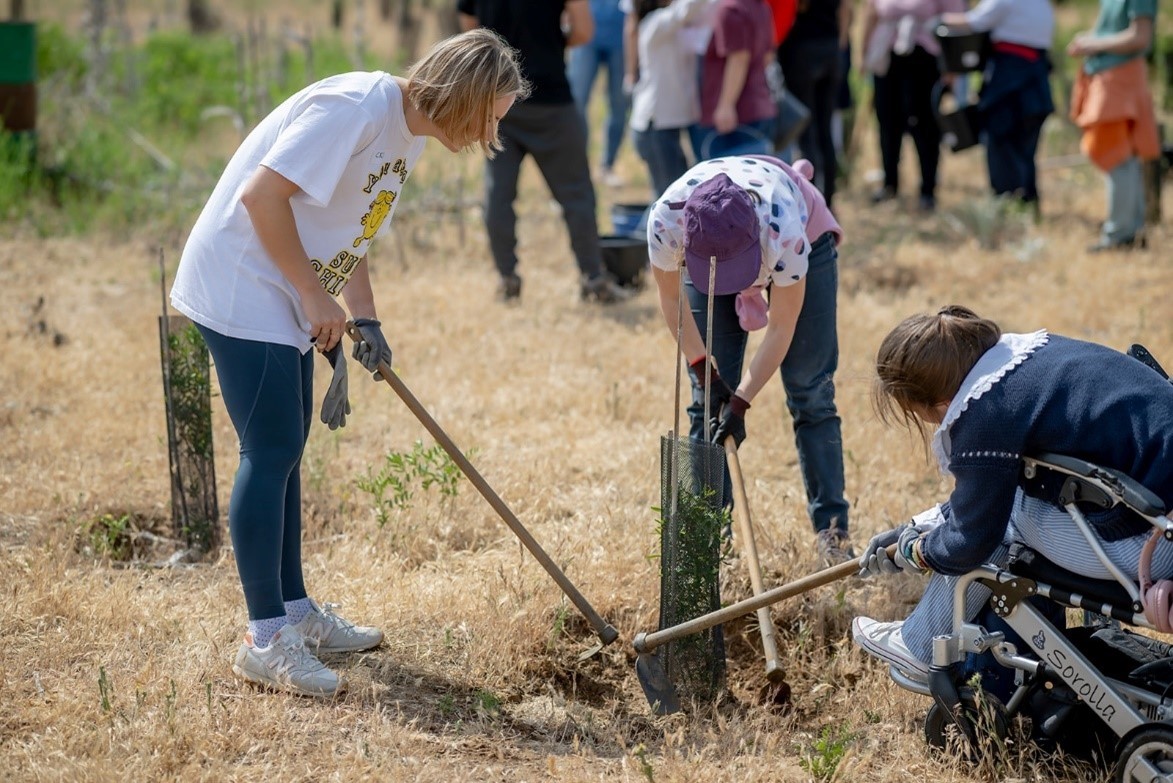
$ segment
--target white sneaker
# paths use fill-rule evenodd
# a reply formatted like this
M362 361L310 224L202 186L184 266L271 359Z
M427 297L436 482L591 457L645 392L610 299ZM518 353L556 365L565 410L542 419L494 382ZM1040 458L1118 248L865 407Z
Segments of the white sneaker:
M242 679L255 684L306 696L329 697L342 693L346 688L345 678L321 663L305 646L303 638L296 628L287 624L275 634L267 648L255 647L251 633L247 633L237 653L232 671Z
M367 650L378 646L384 638L383 632L377 628L364 626L357 626L336 614L334 610L340 607L336 604L328 603L321 607L311 599L309 600L314 609L293 627L304 637L306 645L318 654Z
M882 659L913 678L927 681L928 665L914 656L905 644L902 635L903 621L879 622L867 617L855 617L852 623L852 633L855 643L872 656Z

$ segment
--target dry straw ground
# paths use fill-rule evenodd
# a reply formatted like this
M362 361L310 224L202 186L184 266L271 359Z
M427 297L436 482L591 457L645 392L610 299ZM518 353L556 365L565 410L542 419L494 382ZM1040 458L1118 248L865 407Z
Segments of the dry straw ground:
M824 779L835 760L834 780L1095 780L1093 772L1016 747L1007 761L978 768L926 753L919 726L928 702L898 689L847 638L853 614L900 617L919 592L916 581L842 582L774 607L794 697L791 711L778 715L758 700L764 680L756 629L744 620L728 626L730 696L712 718L652 718L634 675L630 638L655 626L658 594L656 518L659 438L673 423L673 346L649 290L624 305L602 309L579 303L564 230L532 170L519 208L524 301L516 308L493 302L494 275L475 210L463 230L420 211L400 215L395 239L382 242L371 257L376 294L400 375L601 613L619 628L623 639L589 661L576 661L592 634L467 481L453 501L423 494L382 529L356 479L427 434L385 385L352 380L353 417L343 431L314 428L305 458L305 566L312 595L343 604L346 615L385 627L388 641L375 652L331 659L353 682L347 696L331 703L258 693L233 680L228 667L246 619L229 549L194 567L154 568L171 550L147 547L132 564L97 557L82 531L96 519L128 515L135 527L168 535L167 456L156 329L160 292L153 233L39 239L7 226L0 244L0 324L7 346L0 360L0 636L5 642L0 678L0 768L13 780L80 780L727 781ZM870 360L883 333L906 314L960 301L1018 331L1042 327L1122 348L1141 340L1160 358L1173 361L1167 226L1152 230L1149 252L1093 257L1084 252L1102 214L1102 184L1086 167L1044 172L1045 218L1038 227L1021 223L999 248L986 251L964 227L984 198L982 159L977 151L945 160L940 212L927 218L914 214L910 202L870 209L861 175L842 195L838 211L849 237L841 256L839 405L842 413L853 526L857 542L938 500L949 490L907 435L882 429L868 407ZM742 458L768 584L780 584L818 569L780 386L774 382L754 404ZM431 148L404 195L409 206L464 170L473 182L479 163ZM221 507L226 507L237 443L219 400L213 402ZM746 566L735 559L723 570L724 599L749 595ZM1072 141L1056 124L1043 156L1070 153ZM638 199L639 182L601 199ZM637 181L640 168L628 149L622 170ZM874 140L865 133L861 169L870 166ZM172 269L180 240L162 239Z

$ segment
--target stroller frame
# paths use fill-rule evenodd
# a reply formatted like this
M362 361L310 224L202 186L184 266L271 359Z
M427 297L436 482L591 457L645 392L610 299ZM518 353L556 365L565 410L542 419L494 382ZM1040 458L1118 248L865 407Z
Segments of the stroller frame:
M973 694L963 687L961 668L968 654L990 653L997 662L1014 673L1014 691L1004 708L993 695L983 694L982 701L994 700L1005 729L1009 719L1023 711L1033 690L1066 687L1074 698L1085 705L1116 737L1116 780L1173 783L1173 661L1161 661L1163 677L1152 690L1107 675L1028 599L1039 596L1065 607L1081 609L1124 623L1152 629L1153 625L1145 618L1138 585L1110 562L1079 506L1088 504L1104 509L1123 504L1149 522L1167 541L1173 541L1173 523L1160 498L1126 475L1080 459L1052 454L1022 458L1025 479L1045 478L1059 483L1058 502L1075 522L1115 580L1095 580L1073 574L1046 562L1050 569L1036 568L1022 558L1005 569L985 564L958 578L954 592L952 633L935 637L927 682L920 681L891 666L890 675L899 686L934 699L925 723L926 737L935 745L934 732L952 723L975 750L979 745L977 718ZM987 606L1027 643L1021 651L1002 633L965 620L965 593L975 581L993 590Z

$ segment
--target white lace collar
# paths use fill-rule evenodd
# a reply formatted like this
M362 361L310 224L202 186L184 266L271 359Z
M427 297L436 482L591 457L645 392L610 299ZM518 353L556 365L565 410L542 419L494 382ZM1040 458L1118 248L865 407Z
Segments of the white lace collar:
M935 431L932 442L932 450L942 473L947 473L951 450L949 430L958 417L966 410L970 402L979 398L996 384L1011 370L1019 365L1036 350L1047 342L1049 336L1045 329L1028 334L1003 334L998 343L982 355L963 381L948 407L941 423Z

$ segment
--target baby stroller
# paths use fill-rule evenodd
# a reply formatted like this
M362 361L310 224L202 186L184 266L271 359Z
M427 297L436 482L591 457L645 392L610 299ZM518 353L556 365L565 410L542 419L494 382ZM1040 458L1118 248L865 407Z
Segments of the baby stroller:
M953 632L935 638L927 682L892 666L889 674L899 686L934 699L923 724L928 743L943 748L953 730L976 752L989 737L1005 738L1012 718L1020 714L1030 718L1033 740L1085 756L1090 751L1115 764L1115 781L1173 783L1173 647L1125 628L1121 624L1154 629L1145 615L1142 589L1109 561L1083 514L1088 508L1110 508L1122 504L1150 522L1157 534L1173 542L1173 521L1158 496L1120 472L1064 455L1041 454L1023 458L1024 487L1056 500L1074 520L1115 580L1095 580L1062 569L1026 547L1013 548L1007 569L984 565L958 578L954 595ZM988 689L971 687L974 661L983 657L997 662L1007 686L1001 699ZM965 622L965 590L976 581L994 592L975 622ZM1065 629L1065 608L1083 609L1086 617L1099 615L1101 622Z

